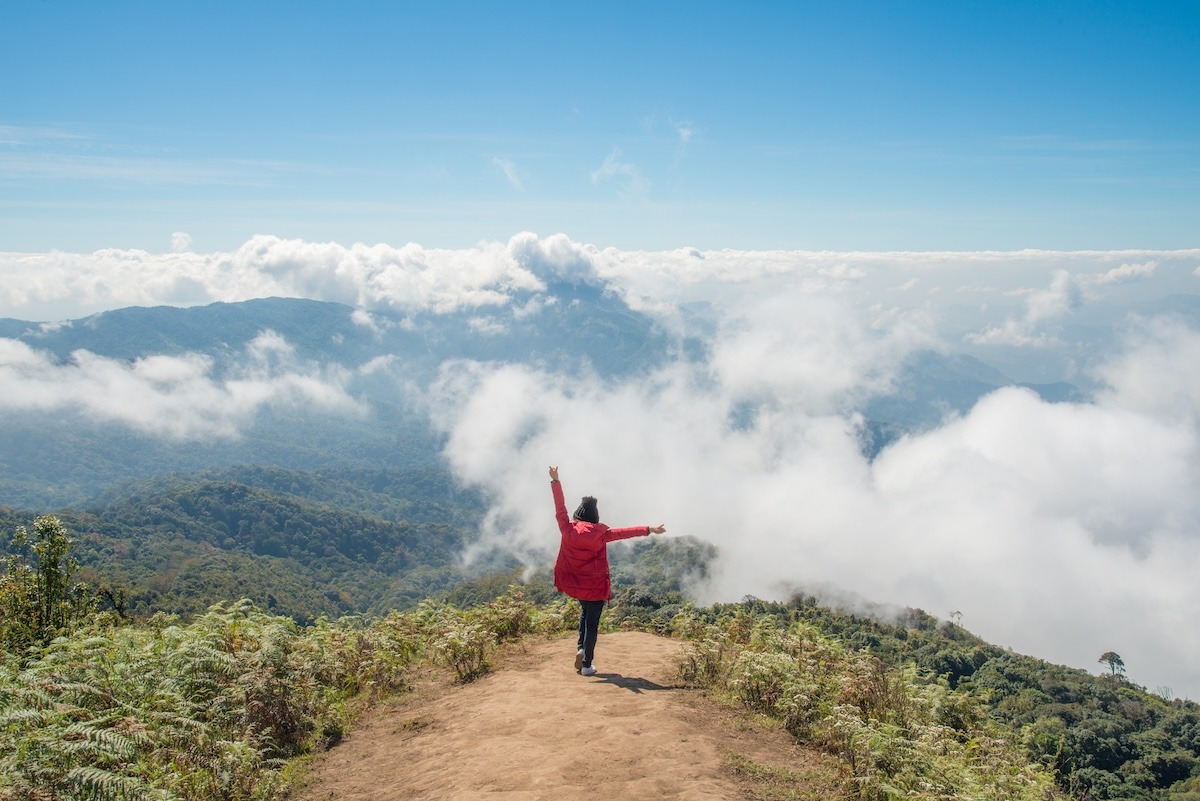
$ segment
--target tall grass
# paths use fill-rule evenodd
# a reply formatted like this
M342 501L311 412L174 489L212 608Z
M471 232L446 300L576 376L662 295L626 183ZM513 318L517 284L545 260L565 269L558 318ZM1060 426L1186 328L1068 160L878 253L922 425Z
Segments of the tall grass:
M679 666L680 679L692 686L706 688L759 713L778 720L797 739L812 742L839 757L854 796L872 801L896 799L1007 801L1045 801L1062 798L1050 774L1029 762L1016 735L991 722L976 698L951 690L944 681L918 675L915 668L890 669L866 652L848 650L803 621L787 624L740 609L712 618L686 608L676 616L672 627L690 641Z

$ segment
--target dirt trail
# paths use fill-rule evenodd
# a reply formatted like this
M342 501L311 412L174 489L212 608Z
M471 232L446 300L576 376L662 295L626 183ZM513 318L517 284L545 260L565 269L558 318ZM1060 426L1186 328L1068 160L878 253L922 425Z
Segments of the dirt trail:
M505 656L494 672L466 686L425 688L402 702L376 710L359 723L343 742L314 762L300 797L306 801L414 801L420 799L567 799L571 801L659 799L742 799L762 785L730 765L753 763L790 776L788 798L837 798L829 763L818 754L795 745L786 734L756 726L696 691L676 687L674 676L680 641L632 632L601 636L596 653L597 676L584 678L573 671L574 637L525 645Z

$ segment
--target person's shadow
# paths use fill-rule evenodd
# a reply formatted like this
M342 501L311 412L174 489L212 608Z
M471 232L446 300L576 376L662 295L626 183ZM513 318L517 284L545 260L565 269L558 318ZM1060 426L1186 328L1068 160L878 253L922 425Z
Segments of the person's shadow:
M649 691L656 691L676 689L675 687L662 685L641 677L626 677L618 673L598 673L593 677L602 683L609 684L638 694Z

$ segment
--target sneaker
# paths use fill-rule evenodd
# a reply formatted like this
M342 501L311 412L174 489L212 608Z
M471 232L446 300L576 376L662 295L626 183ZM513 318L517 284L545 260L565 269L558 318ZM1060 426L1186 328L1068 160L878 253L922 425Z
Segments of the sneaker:
M583 649L579 649L576 655L574 664L575 670L579 674L583 668L584 654Z
M587 667L582 667L580 671L583 676L591 676L596 675L597 671L596 667L592 666L585 666Z

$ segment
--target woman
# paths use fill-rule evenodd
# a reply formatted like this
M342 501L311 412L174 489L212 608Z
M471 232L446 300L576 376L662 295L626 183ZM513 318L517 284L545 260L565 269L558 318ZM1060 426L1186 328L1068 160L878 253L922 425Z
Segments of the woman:
M557 522L561 533L560 548L554 571L555 588L582 603L575 668L581 675L592 676L597 672L593 664L594 648L597 640L599 624L604 604L612 595L607 554L607 542L665 532L665 525L622 528L611 528L599 522L596 497L585 496L572 516L568 517L557 467L551 466L549 472Z

